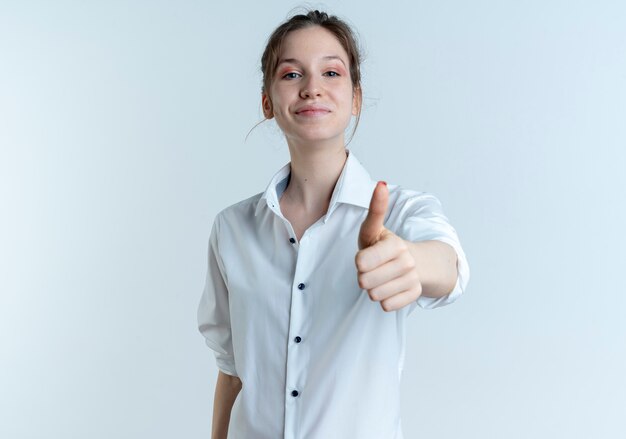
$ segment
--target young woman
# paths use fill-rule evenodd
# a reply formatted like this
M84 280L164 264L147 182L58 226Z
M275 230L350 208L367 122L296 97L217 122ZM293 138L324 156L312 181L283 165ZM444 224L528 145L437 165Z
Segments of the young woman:
M358 119L361 110L360 57L351 28L342 20L317 10L290 18L272 33L262 58L262 108L266 119L274 119L285 135L291 158L273 177L264 191L221 210L214 220L209 240L207 280L198 311L199 330L214 353L219 371L214 401L213 438L239 439L292 438L319 439L402 439L400 416L400 384L405 348L405 320L415 307L433 308L452 303L465 290L469 277L469 267L455 231L443 213L437 197L372 179L344 141L344 133L354 115Z

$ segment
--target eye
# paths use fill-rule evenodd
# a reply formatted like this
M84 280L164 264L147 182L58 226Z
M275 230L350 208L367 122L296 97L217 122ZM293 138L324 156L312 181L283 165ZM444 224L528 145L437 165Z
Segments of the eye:
M292 76L293 77L287 77L290 75L299 75L298 73L294 72L290 72L283 75L283 79L296 79Z
M332 77L341 76L336 72L334 71L330 71L325 73L330 74L332 74L330 73L335 74L330 76Z

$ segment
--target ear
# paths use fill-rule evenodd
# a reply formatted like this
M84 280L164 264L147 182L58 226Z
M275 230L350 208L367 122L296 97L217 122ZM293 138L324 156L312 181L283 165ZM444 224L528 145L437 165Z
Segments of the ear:
M271 100L269 98L265 92L263 92L262 95L262 105L263 113L266 119L270 119L274 117Z
M362 98L362 92L360 87L357 87L354 92L353 95L352 114L356 116L358 113L361 106Z

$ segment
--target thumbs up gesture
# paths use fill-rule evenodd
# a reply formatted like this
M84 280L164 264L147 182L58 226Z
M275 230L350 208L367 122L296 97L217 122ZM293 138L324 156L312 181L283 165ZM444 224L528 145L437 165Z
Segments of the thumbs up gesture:
M390 311L397 310L416 300L422 294L422 287L414 258L410 252L406 241L384 227L384 220L388 205L389 194L386 182L379 181L372 195L368 214L361 226L358 239L359 250L356 254L355 261L358 273L358 283L361 289L366 289L371 300L380 302L384 311Z

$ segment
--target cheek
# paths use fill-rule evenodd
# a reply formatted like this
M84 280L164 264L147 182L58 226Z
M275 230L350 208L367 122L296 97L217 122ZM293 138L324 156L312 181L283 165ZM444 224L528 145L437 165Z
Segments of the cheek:
M353 93L351 89L345 90L345 89L341 91L340 98L343 104L347 107L348 107L352 108L354 99L354 97Z
M273 108L277 109L283 106L285 101L284 96L284 90L278 89L275 88L272 92L271 97L272 95L272 100L271 100Z
M285 118L285 114L286 114L288 110L283 107L279 102L274 101L273 111L275 119L278 121L286 119Z

